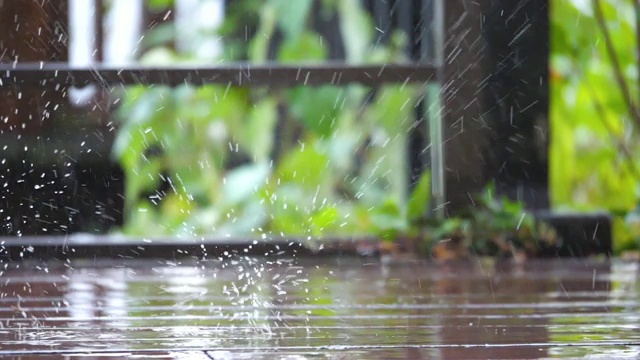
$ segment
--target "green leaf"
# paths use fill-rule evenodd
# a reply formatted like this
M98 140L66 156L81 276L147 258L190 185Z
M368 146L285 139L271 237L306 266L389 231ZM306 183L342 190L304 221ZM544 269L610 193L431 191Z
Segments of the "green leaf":
M263 63L267 61L270 42L275 30L277 22L277 16L276 8L269 2L262 7L260 14L260 25L255 36L251 39L248 52L249 54L249 61L256 63Z
M318 151L315 147L313 143L299 146L284 156L278 168L277 175L279 175L281 182L292 182L308 190L316 191L318 187L322 185L326 177L330 175L328 168L329 163L328 156Z
M179 106L179 110L177 114L178 119L184 119L198 126L207 124L220 120L224 121L228 128L233 129L241 127L247 112L250 107L249 90L245 88L207 85L194 88L190 86L184 88L180 96L176 96L176 101Z
M415 120L415 110L417 98L417 93L414 88L404 85L392 85L383 87L378 93L375 102L371 105L370 112L373 120L384 128L392 138L397 134L406 133L409 127L413 125Z
M407 203L407 218L409 222L414 222L424 217L431 198L431 175L430 171L424 171L420 177L411 194Z
M194 209L194 205L185 194L177 193L169 193L166 197L162 199L160 212L161 214L162 222L169 230L174 231L180 228L190 215L190 212Z
M287 183L278 187L271 196L266 196L271 205L269 209L269 213L271 217L270 226L270 230L277 234L295 235L300 236L310 233L309 220L309 213L305 206L308 201L308 192L296 183Z
M259 163L237 167L226 174L223 189L223 198L226 205L236 205L248 199L259 191L267 183L267 179L270 174L270 167L268 163Z
M346 54L346 59L347 63L365 63L367 60L367 56L373 40L374 32L373 22L367 15L363 8L360 0L341 0L338 6L340 18L340 28Z
M442 224L435 229L433 235L436 240L439 240L445 237L449 236L458 231L466 231L471 225L469 221L464 219L458 218L450 218L445 220Z
M275 128L277 124L278 116L277 103L275 99L271 98L266 98L255 104L248 115L247 121L243 128L238 135L242 146L247 151L254 161L260 162L266 161L270 158L273 147L275 132Z
M283 63L298 63L314 61L325 61L328 55L328 51L322 40L320 35L310 31L306 31L298 36L285 40L278 53L278 60Z
M324 207L313 214L310 219L311 227L311 231L313 236L320 236L325 235L336 228L336 223L339 217L339 212L336 207Z
M340 108L344 100L344 91L338 87L332 86L323 86L321 87L298 87L290 92L290 110L292 115L303 123L305 128L315 133L320 136L329 136L333 131L336 126L337 117L340 112Z
M152 205L145 201L138 203L136 207L132 209L128 213L128 220L126 223L124 231L128 234L149 237L164 234L166 231L161 224L158 223L158 218L156 210Z
M356 153L358 147L364 140L364 135L358 128L352 129L336 128L335 131L325 144L327 148L327 152L331 162L332 168L339 174L346 174L351 170L357 160L358 161ZM344 111L340 116L339 123L353 120L344 118L354 116L355 117L354 113ZM345 156L345 154L354 154L351 156Z
M154 11L159 11L167 9L172 8L174 4L174 0L147 0L147 6L149 10Z
M286 38L294 39L300 36L304 31L309 14L313 4L313 0L297 0L293 1L289 0L271 0L276 10L279 26Z
M390 198L371 211L371 219L376 231L380 237L386 240L393 240L399 232L404 231L408 228L408 224L402 215L402 211L398 203L393 199Z
M266 205L254 198L250 198L247 204L241 208L237 207L232 208L231 216L227 218L224 222L219 225L216 232L222 236L230 235L241 236L246 236L256 232L257 228L263 228L266 226L268 219L268 210Z
M119 114L122 124L114 141L112 152L113 156L120 161L126 174L125 181L126 192L125 197L125 209L129 212L142 193L153 190L159 182L159 174L163 166L161 160L157 158L148 158L146 153L154 145L159 145L165 123L163 121L165 116L172 112L171 106L167 106L166 99L168 93L166 88L160 87L141 92L139 88L133 88L129 95L135 98L135 102L126 101Z

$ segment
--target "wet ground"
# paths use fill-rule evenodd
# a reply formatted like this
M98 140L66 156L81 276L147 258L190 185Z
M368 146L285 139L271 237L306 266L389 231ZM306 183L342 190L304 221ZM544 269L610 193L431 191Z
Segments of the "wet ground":
M238 258L187 263L148 260L16 262L0 264L0 353L3 358L26 359L90 357L94 359L119 358L194 359L442 359L488 358L492 359L575 358L640 358L640 292L638 264L579 259L575 260L530 261L524 265L499 265L482 261L453 265L421 263L385 264L367 259L271 260L260 258Z

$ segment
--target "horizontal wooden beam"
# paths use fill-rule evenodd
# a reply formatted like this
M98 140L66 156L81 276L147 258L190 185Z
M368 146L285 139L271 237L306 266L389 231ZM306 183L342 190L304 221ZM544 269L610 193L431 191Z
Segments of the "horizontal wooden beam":
M0 264L7 260L17 261L31 259L49 260L54 259L86 259L149 258L174 259L179 258L222 258L238 256L265 256L269 257L312 256L370 256L379 254L379 243L375 238L363 237L358 239L326 237L312 241L296 238L253 239L249 238L223 238L181 239L174 237L148 238L126 237L106 235L77 234L68 236L38 236L16 237L0 237Z
M85 68L72 67L64 63L16 63L14 64L0 64L0 86L10 86L60 84L78 86L93 84L101 86L128 85L140 84L177 86L183 84L201 85L206 84L218 84L238 86L265 86L274 87L293 86L342 85L350 83L357 83L369 86L376 86L382 83L424 83L435 80L436 67L430 65L408 64L354 65L332 63L300 66L277 64L256 65L244 63L215 66L165 67L136 67L116 68L100 66Z

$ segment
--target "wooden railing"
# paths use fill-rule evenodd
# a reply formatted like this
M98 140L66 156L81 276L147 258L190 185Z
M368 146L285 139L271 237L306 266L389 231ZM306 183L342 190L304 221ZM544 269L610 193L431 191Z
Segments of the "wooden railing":
M67 101L59 94L48 91L43 98L39 98L43 82L76 85L91 83L113 85L117 83L178 84L187 81L198 83L212 82L214 77L228 84L289 86L287 85L357 82L370 85L393 81L430 82L437 79L442 85L443 135L447 164L444 181L447 185L447 204L452 208L473 204L472 196L489 182L495 180L498 191L509 194L538 208L548 208L547 159L537 160L536 155L546 144L536 145L532 138L521 134L540 133L546 137L547 122L548 86L547 78L548 34L547 0L532 0L525 4L504 0L484 2L421 0L361 0L372 12L376 27L382 29L397 28L411 35L407 51L415 64L370 66L333 63L314 66L307 65L284 67L273 65L250 66L243 64L233 64L223 68L175 69L111 69L97 61L93 67L71 68L67 65L66 33L67 1L47 0L44 8L35 2L5 2L0 7L0 43L1 83L0 116L10 114L9 122L0 125L10 137L10 127L37 137L39 129L51 130L48 122L24 121L46 104ZM517 128L510 123L510 110L524 104L536 104L518 114ZM165 14L145 14L144 26L155 26L165 19ZM428 61L439 49L444 60L439 68ZM48 134L55 141L71 134L53 131ZM447 8L439 17L431 9L438 3ZM19 155L22 148L10 145L2 155L14 150ZM442 39L442 43L422 41L437 36ZM340 53L336 50L331 59L340 61ZM508 34L516 30L521 32L517 39ZM388 32L382 31L379 36L383 43ZM26 167L15 173L28 173L30 168ZM15 18L20 20L22 26L16 29ZM16 86L22 92L20 101ZM517 60L509 56L518 53ZM429 145L426 139L420 146ZM509 22L499 20L506 16ZM304 71L309 77L300 77Z
M113 133L108 127L91 130L89 125L77 134L71 130L59 130L44 121L41 129L33 122L28 122L25 129L23 119L35 116L33 103L38 95L38 89L48 89L42 104L69 103L70 98L59 94L73 87L93 85L102 90L124 85L190 85L221 84L232 86L249 86L282 87L359 84L375 88L385 83L436 84L442 81L442 72L435 59L437 42L434 37L442 36L442 31L432 28L441 24L433 13L440 2L436 0L401 0L397 1L363 0L362 4L371 12L378 35L377 41L384 44L392 30L403 30L409 39L406 52L412 62L392 64L348 64L341 59L339 37L327 38L332 49L329 62L314 64L267 64L233 63L213 66L209 65L152 68L133 63L125 67L109 64L104 55L105 35L102 26L106 15L101 6L102 0L93 0L97 10L91 14L96 33L92 52L96 53L91 63L78 65L71 64L67 51L54 57L22 55L0 59L0 87L10 95L4 111L13 106L21 110L8 117L10 123L0 137L7 146L3 155L18 164L21 158L25 159L27 149L41 159L37 169L45 169L50 161L60 162L60 158L68 159L71 163L64 162L54 166L65 168L69 165L75 168L73 178L85 174L100 186L100 175L90 175L91 169L102 161L107 167L110 138ZM45 20L67 29L69 6L57 6L57 11L49 14L50 18ZM174 13L154 14L148 11L143 16L143 26L151 27L171 19ZM60 204L69 209L71 222L80 222L79 217L90 216L90 211L79 210L76 205ZM10 201L24 207L25 198L31 199L28 194L29 185L15 193ZM430 165L429 152L412 151L412 155L421 168ZM43 27L42 42L51 43L59 39L59 34L45 32L50 27ZM427 147L428 126L422 125L418 130L422 139L421 148ZM71 110L77 114L101 106L95 101L91 106L77 107ZM32 173L27 164L11 171L17 175ZM89 153L82 146L87 138L94 142ZM39 36L35 31L10 35L33 37ZM20 234L50 234L31 230L28 226ZM60 45L68 45L68 37L73 35L63 31L66 37L60 38ZM46 150L52 147L65 149L63 154ZM428 115L425 111L419 110L418 120ZM19 7L11 7L12 12L24 11ZM10 234L16 234L15 227L6 231ZM46 196L46 203L56 195ZM31 16L35 16L37 9L32 9ZM100 200L103 204L108 201L108 197ZM96 113L96 117L104 119L103 115ZM119 216L111 210L110 216ZM23 132L27 136L15 136ZM104 174L112 174L107 168ZM106 205L115 209L118 205ZM46 112L50 106L44 105Z
M190 84L194 85L215 84L225 84L233 86L258 86L281 87L323 85L344 85L350 83L357 83L369 86L377 86L384 83L425 83L437 80L437 67L431 65L411 64L404 65L398 64L364 65L324 64L295 66L278 64L254 65L248 63L217 66L210 66L151 68L138 67L120 68L111 68L104 66L95 66L80 68L75 68L63 63L20 63L16 64L0 64L0 86L17 86L57 84L73 86L82 86L93 84L104 86L141 84L146 85L173 85Z

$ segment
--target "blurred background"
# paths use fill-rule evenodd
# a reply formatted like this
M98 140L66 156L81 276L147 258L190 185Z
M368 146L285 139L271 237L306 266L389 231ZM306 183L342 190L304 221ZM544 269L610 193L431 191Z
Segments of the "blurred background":
M142 0L0 1L0 63L10 65L25 63L62 63L66 66L108 68L220 66L238 63L300 65L418 64L434 69L434 80L424 84L398 83L367 87L361 85L278 87L233 87L226 84L166 86L102 86L98 76L94 85L76 88L52 83L36 87L0 86L0 185L1 234L15 236L85 232L151 236L338 237L422 238L426 227L433 239L470 227L465 211L488 212L488 218L471 215L475 235L536 228L528 214L543 211L588 213L601 210L613 216L614 252L637 249L640 244L638 112L638 4L630 0L437 1L433 0ZM434 148L443 149L445 204L434 201ZM441 208L449 221L432 219Z

